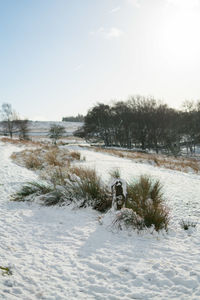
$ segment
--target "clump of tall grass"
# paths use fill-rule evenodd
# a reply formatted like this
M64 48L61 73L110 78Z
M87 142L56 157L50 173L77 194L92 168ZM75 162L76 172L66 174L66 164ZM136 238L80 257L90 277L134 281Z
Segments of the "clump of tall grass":
M80 207L92 206L96 210L103 212L109 209L112 204L112 200L108 190L101 180L100 176L98 176L95 170L86 168L75 167L71 168L68 180L66 180L66 187L74 197L80 201Z
M45 159L47 164L51 166L60 166L58 167L62 166L62 161L59 155L59 149L56 147L52 147L52 149L46 152L45 156L44 160Z
M143 219L145 227L149 227L154 226L156 231L163 229L167 230L169 222L169 210L165 205L162 191L162 187L159 180L154 182L150 177L146 176L141 176L138 182L129 184L127 189L128 193L128 197L126 207L133 210L133 212Z
M14 201L27 201L29 196L34 195L34 196L38 196L44 194L46 194L52 191L54 189L50 186L42 183L36 182L29 182L22 186L21 188L18 192L13 195L12 194L11 200ZM30 198L29 199L30 201Z
M58 205L68 204L72 202L76 203L80 207L92 206L95 209L101 212L105 212L111 207L112 203L112 199L110 194L105 184L101 180L100 176L98 176L95 170L77 167L62 170L60 167L56 166L50 170L53 172L47 174L45 170L46 177L42 178L49 181L48 185L36 182L31 182L24 185L17 193L12 196L12 201L32 201L35 199L39 200L40 203L46 205L53 205L60 204Z
M61 149L58 147L54 146L48 147L50 146L45 146L40 148L34 149L26 149L20 152L19 152L12 154L11 158L20 165L21 165L29 169L37 170L41 170L47 168L48 166L53 167L68 167L71 161L78 160L80 160L81 157L79 152L75 151L70 152L68 149Z
M24 158L25 167L29 169L33 169L34 170L38 169L42 169L43 166L42 165L40 158L36 155L34 154L36 153L32 153L30 152L28 156L27 154Z
M21 188L18 192L11 196L11 200L14 201L20 201L18 202L25 201L36 201L36 200L41 204L46 206L57 205L61 205L65 204L66 205L71 204L72 200L69 196L64 187L59 186L55 188L52 186L37 182L30 182L21 187Z
M69 176L70 165L68 162L68 167L55 166L53 167L49 166L45 168L45 169L40 172L40 177L44 180L45 180L50 184L52 184L56 189L56 186L60 185L61 186L65 185L65 181Z
M76 151L71 151L69 154L70 157L74 160L80 160L81 158L80 152Z

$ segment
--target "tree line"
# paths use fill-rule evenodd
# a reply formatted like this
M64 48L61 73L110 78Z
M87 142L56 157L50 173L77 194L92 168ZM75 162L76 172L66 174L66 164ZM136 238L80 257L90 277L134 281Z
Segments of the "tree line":
M24 140L29 140L29 130L30 132L29 124L29 120L27 119L21 119L19 116L9 103L3 103L0 110L0 115L1 119L0 124L0 133L3 135L8 136L12 139L14 135L19 137L19 139ZM66 134L65 129L65 127L58 124L50 124L48 135L49 138L52 139L53 144L57 145L57 140L64 136Z
M84 119L84 125L76 133L77 136L83 137L91 142L103 142L107 146L118 146L130 149L134 147L140 148L143 150L153 150L157 152L161 151L174 154L178 154L183 146L187 149L187 153L194 153L197 145L200 141L200 101L195 103L191 101L187 101L183 104L183 108L180 110L175 109L150 97L135 96L124 102L120 101L116 102L111 105L99 103L89 110Z
M80 114L76 115L78 116L72 116L64 117L63 116L62 121L67 122L83 122L84 120L84 116Z

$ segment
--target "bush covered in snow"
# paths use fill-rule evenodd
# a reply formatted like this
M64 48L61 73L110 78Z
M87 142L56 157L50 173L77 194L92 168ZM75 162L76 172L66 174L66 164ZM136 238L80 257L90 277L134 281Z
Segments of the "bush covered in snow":
M123 227L128 228L130 228L140 230L144 229L145 227L144 219L142 218L135 212L131 209L127 208L122 208L118 213L117 211L115 218L113 222L114 227L115 225L119 230L123 229Z

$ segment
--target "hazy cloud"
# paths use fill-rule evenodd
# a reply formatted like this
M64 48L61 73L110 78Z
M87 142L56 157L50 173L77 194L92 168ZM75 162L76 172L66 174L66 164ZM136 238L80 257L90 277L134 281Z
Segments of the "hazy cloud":
M104 27L100 27L97 31L93 31L89 33L92 35L99 35L106 39L112 39L116 38L114 39L121 37L123 35L123 31L121 29L114 27L108 28L110 29L105 29Z
M83 64L78 64L80 65L75 66L74 71L77 71L83 68Z
M170 5L174 5L181 8L193 8L199 6L200 2L199 4L199 0L167 0L167 3Z
M140 0L126 0L128 3L138 8L140 7Z
M118 6L114 8L110 11L110 13L114 13L118 12L121 8L122 7Z

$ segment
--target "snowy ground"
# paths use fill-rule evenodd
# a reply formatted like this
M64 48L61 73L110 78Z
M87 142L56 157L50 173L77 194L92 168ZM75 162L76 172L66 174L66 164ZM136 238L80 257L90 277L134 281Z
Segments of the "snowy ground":
M200 241L199 224L193 230L188 232L181 229L178 222L182 219L187 219L198 222L200 214L200 179L199 175L193 175L161 169L100 153L95 153L86 149L81 150L82 155L86 157L86 162L81 164L96 168L106 181L108 171L116 167L121 169L122 177L129 180L145 173L160 179L164 186L164 191L168 204L172 211L172 219L169 234L151 234L147 232L139 234L132 232L114 232L110 226L111 216L107 215L101 226L97 220L98 214L90 209L73 210L69 207L64 208L50 207L52 208L41 207L35 204L9 202L9 196L24 182L36 179L36 175L32 172L13 164L9 158L11 153L18 150L17 147L0 143L0 235L1 239L0 248L0 266L9 266L14 274L10 276L2 276L0 271L0 299L44 299L48 300L61 299L123 299L200 299L200 278L199 245Z

